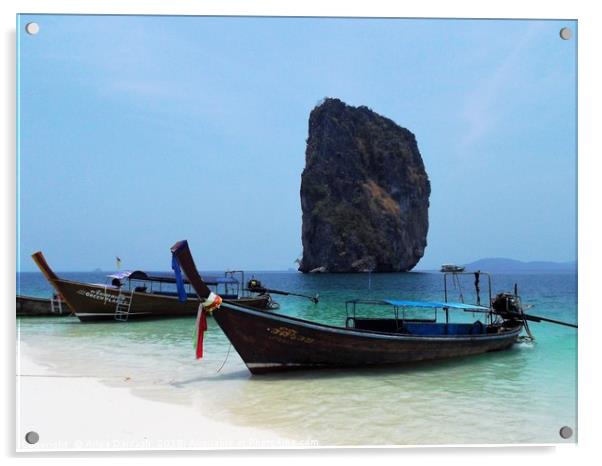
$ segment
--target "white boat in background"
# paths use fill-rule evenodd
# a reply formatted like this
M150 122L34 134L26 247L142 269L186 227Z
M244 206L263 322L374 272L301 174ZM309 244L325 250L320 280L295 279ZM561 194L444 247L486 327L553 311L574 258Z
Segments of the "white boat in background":
M452 264L443 264L440 271L443 272L450 272L452 273L457 272L457 273L465 271L465 267Z

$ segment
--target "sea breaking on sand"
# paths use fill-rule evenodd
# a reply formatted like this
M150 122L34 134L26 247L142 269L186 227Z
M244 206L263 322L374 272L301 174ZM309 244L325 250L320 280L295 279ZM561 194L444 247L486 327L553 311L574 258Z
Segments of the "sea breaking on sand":
M34 362L26 344L21 343L18 349L19 355L17 369L17 451L159 449L240 449L318 446L317 441L298 441L282 437L266 430L221 423L202 415L202 406L186 406L144 399L133 395L129 388L109 387L97 378L75 374L67 375L59 374ZM25 440L25 434L33 430L39 434L39 442L30 446Z

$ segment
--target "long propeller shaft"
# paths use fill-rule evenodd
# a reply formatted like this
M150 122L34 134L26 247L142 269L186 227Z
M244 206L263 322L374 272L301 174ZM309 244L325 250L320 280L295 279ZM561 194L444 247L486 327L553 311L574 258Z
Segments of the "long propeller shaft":
M527 320L535 322L547 322L574 328L578 328L579 325L566 322L556 320L543 317L526 314L521 314L515 313L517 314L513 314L518 318L522 317Z
M319 295L311 296L297 293L278 290L262 287L251 287L246 289L249 291L263 293L269 293L274 294L296 296L306 298L317 304L319 300Z

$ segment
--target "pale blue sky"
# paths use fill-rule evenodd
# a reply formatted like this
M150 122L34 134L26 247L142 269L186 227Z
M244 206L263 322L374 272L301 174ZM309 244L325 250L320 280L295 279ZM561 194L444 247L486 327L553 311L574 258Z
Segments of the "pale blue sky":
M19 254L21 270L36 270L28 255L41 249L57 270L113 269L118 255L126 268L169 269L169 248L176 240L188 238L202 269L234 268L280 270L295 266L293 260L301 255L301 214L299 192L309 112L324 96L337 97L352 105L366 105L415 133L432 184L428 248L417 268L433 268L444 262L464 263L484 257L563 261L576 259L576 40L562 41L557 33L563 25L571 27L576 38L576 21L317 19L27 15L19 17ZM34 20L41 25L38 36L26 35L23 25Z

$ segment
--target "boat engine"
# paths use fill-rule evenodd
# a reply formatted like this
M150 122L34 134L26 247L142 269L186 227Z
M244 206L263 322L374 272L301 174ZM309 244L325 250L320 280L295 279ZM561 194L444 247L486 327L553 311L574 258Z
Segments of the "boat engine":
M253 278L247 282L247 288L248 290L261 293L266 291L266 289L262 284L260 280Z
M505 324L514 325L521 322L527 335L522 338L526 341L534 341L534 338L529 328L527 316L524 314L522 304L515 284L515 293L498 293L492 301L492 308L494 313L502 317Z
M520 303L520 299L517 295L509 293L498 293L492 301L492 307L496 314L500 315L504 320L522 320L521 316L522 312Z

